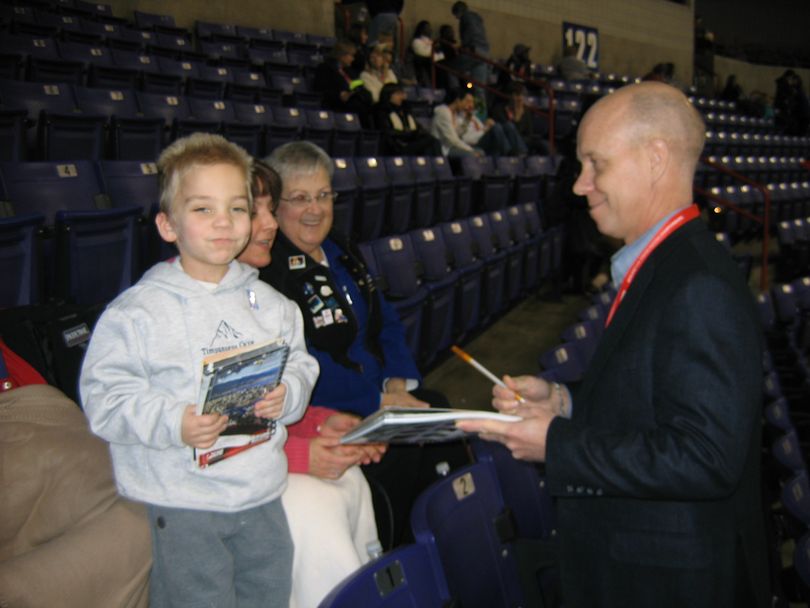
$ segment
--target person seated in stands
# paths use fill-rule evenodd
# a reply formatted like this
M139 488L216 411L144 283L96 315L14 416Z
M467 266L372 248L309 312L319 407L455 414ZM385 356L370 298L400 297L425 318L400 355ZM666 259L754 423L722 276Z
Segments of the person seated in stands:
M592 73L588 68L584 61L578 56L578 47L573 45L567 45L563 50L563 56L557 67L558 72L564 80L569 81L585 80L592 77Z
M434 137L419 124L409 110L406 103L407 94L401 84L395 83L389 83L382 87L379 101L375 106L375 125L381 132L385 154L400 156L437 156L441 154L441 146L438 140Z
M547 147L544 142L534 135L533 119L531 111L527 108L524 83L515 81L506 86L505 94L509 95L507 99L500 99L493 105L491 116L495 121L501 124L512 124L531 153L547 154Z
M321 93L324 107L334 111L357 114L364 128L371 128L370 112L373 104L370 92L363 86L363 82L351 68L357 51L355 45L348 41L338 41L335 45L331 56L325 58L323 62L316 67L313 79L313 87L315 91Z
M369 36L367 25L361 22L352 23L347 40L355 44L355 56L349 70L351 74L360 74L365 67L368 60L368 54L369 50L367 46Z
M172 143L159 157L160 209L155 221L161 238L177 245L180 256L153 266L139 281L112 301L95 326L82 368L80 386L83 407L93 432L109 442L118 489L123 496L146 504L153 541L153 563L150 592L153 606L188 604L216 606L255 605L287 607L290 594L293 545L280 497L287 483L287 462L283 450L287 427L302 417L318 374L317 361L305 349L301 316L294 304L257 278L257 271L235 260L251 237L252 196L249 189L252 159L244 149L215 134L195 133ZM204 356L227 352L273 340L282 340L290 346L280 383L253 404L253 416L277 421L270 438L206 468L196 466L193 448L211 448L230 422L227 414L197 414Z
M359 77L362 82L365 89L369 92L374 103L379 101L380 92L384 84L399 82L397 77L389 65L391 65L386 54L386 47L382 45L377 45L371 50L366 67Z
M417 84L424 87L432 87L432 63L440 61L444 59L444 54L439 50L434 48L433 33L431 25L428 21L422 20L416 25L409 49L408 55Z
M438 61L438 65L454 70L458 70L458 50L459 44L456 38L453 26L449 24L442 24L439 29L439 34L436 43L436 53L442 55L444 58ZM436 72L436 87L442 89L448 90L458 88L460 83L457 76L437 67Z
M404 329L394 309L385 299L370 276L360 253L353 245L332 233L334 191L331 184L334 165L328 154L310 141L294 141L276 148L267 161L282 177L282 191L276 217L280 227L272 251L273 263L260 270L260 276L298 304L304 319L304 331L308 350L320 362L320 375L311 397L311 403L364 418L387 405L423 408L433 405L447 406L447 399L439 393L421 388L421 375L405 340ZM372 487L375 513L383 546L389 548L404 541L411 506L418 493L436 478L435 465L444 460L453 467L465 464L469 460L460 442L421 446L391 445L380 462L361 466Z
M287 487L281 497L295 548L292 566L292 581L291 608L304 608L317 605L331 589L369 559L368 548L378 540L370 489L358 465L380 461L385 446L343 446L339 444L340 437L360 422L357 417L323 407L310 405L300 421L287 427L288 438L284 448L288 463L289 473ZM271 252L278 226L274 215L281 193L281 181L277 173L258 159L254 162L252 183L254 202L250 241L237 260L256 268L264 268L271 263Z
M470 89L464 88L459 90L449 91L445 99L446 103L435 107L431 129L431 133L441 142L443 155L454 157L474 154L480 156L495 156L525 154L528 149L512 123L500 124L489 118L483 123L475 114L475 100Z
M524 44L518 43L513 47L513 51L505 64L506 70L498 70L498 88L505 92L509 84L513 82L524 82L531 79L531 61L529 57L530 48Z

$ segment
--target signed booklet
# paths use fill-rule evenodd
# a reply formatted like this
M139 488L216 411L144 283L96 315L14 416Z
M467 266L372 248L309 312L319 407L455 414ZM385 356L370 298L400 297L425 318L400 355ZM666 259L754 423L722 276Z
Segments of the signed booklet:
M341 438L342 444L375 443L409 444L422 443L435 443L457 439L465 435L465 432L455 427L455 421L469 419L491 419L512 422L522 419L518 417L491 411L470 410L446 408L434 408L418 409L393 406L381 409L363 420L360 424Z
M227 427L212 447L194 450L195 459L201 468L214 464L270 439L275 431L275 420L253 416L253 405L280 382L290 348L281 341L272 341L209 356L204 359L200 396L197 408L197 414L226 414L229 419Z

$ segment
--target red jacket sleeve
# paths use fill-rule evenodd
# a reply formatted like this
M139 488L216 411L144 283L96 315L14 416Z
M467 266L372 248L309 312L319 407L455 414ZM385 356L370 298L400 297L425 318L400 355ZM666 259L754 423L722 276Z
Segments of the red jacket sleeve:
M288 469L290 473L298 473L305 474L309 472L309 440L319 435L318 427L329 417L338 412L329 408L309 405L302 419L296 423L287 427L288 437L284 450L288 460Z

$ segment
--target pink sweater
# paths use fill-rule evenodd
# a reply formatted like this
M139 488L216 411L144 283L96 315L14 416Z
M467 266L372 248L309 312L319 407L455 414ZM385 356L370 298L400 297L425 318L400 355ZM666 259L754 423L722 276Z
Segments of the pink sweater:
M299 473L304 474L309 473L309 444L311 439L319 435L318 427L329 417L339 412L325 407L309 405L306 410L303 418L293 425L287 427L288 437L284 450L288 460L288 467L289 473Z

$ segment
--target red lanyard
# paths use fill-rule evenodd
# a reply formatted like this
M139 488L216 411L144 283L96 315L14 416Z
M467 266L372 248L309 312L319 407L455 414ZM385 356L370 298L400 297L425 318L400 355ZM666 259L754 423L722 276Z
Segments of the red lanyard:
M633 263L624 278L617 294L613 302L605 322L605 328L609 325L615 313L638 272L652 252L667 238L676 230L685 223L699 217L700 213L699 208L695 205L691 205L670 218L659 230L643 250Z

